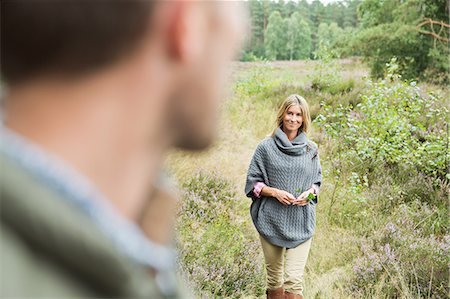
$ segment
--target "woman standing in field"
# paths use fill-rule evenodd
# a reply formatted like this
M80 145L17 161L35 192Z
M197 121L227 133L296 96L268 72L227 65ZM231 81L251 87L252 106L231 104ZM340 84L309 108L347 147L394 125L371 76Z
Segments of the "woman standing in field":
M247 176L245 191L246 195L252 198L251 215L254 225L259 233L266 264L267 276L267 298L303 298L303 275L315 227L315 207L322 177L317 145L308 139L306 135L309 129L311 122L308 104L304 98L295 94L288 97L282 104L278 112L275 130L270 137L265 138L257 147L250 164Z

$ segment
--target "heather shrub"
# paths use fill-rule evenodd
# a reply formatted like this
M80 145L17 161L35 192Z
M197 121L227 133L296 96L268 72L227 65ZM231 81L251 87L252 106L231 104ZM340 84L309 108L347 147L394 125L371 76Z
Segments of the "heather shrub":
M181 269L196 291L198 296L237 298L247 294L261 293L264 286L263 276L262 259L259 248L260 243L245 236L245 227L237 217L235 209L237 197L230 183L217 175L205 174L200 173L190 178L183 187L185 193L179 210L178 227L178 241Z
M366 299L368 296L379 297L400 298L405 297L409 298L413 297L418 298L424 297L431 298L447 298L448 269L450 249L450 239L449 235L439 236L427 233L424 223L437 210L419 202L413 205L403 205L399 207L391 221L387 222L385 226L378 230L361 245L362 256L357 259L353 266L354 278L351 286L352 292Z

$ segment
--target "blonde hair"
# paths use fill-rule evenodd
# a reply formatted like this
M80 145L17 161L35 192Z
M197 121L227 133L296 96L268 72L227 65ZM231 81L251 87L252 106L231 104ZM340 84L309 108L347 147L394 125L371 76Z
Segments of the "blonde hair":
M294 105L299 105L302 115L302 124L299 130L300 130L306 133L309 132L311 121L309 106L305 99L301 96L297 94L292 94L285 99L281 105L278 111L276 120L276 124L275 128L272 133L272 136L274 136L277 129L282 126L285 115L290 107Z

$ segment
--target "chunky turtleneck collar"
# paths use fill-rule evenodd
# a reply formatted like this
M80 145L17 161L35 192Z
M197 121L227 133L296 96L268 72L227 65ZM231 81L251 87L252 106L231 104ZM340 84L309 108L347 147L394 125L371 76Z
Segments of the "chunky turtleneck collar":
M274 137L273 137L278 148L283 152L290 155L301 155L305 153L307 149L307 136L302 130L291 142L280 126L276 131Z

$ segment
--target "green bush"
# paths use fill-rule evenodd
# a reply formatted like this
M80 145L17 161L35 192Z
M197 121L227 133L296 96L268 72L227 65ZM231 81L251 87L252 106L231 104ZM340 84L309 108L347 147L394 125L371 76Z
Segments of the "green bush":
M262 64L251 69L251 71L242 78L238 78L238 79L234 86L234 93L242 97L251 97L258 94L271 91L274 88L281 84L281 79L273 80L271 72L272 68L266 64Z
M254 52L250 51L243 51L240 58L240 61L245 62L249 62L264 61L264 58L259 56L256 56Z
M372 0L364 0L358 8L361 24L351 43L355 53L362 55L371 68L371 73L374 78L383 78L385 66L393 55L398 57L399 73L405 78L411 80L422 80L444 85L449 84L449 58L450 50L448 42L449 30L445 26L449 19L448 10L448 1L407 0L403 1L391 0L382 1ZM426 20L433 20L435 24L427 24Z
M378 82L368 82L368 88L361 96L361 102L354 107L350 106L341 106L336 109L329 107L324 107L324 113L318 117L318 122L323 125L328 135L339 140L339 145L344 159L352 164L352 168L362 175L370 174L375 170L381 170L385 167L397 168L401 172L415 171L440 180L450 180L447 170L450 155L448 149L448 137L447 126L448 110L443 106L444 100L439 95L431 93L424 93L415 82L401 81L396 75L391 73L386 79Z
M341 94L349 92L354 88L355 82L353 78L346 79L340 78L340 69L335 59L339 56L335 50L329 50L325 45L321 45L319 50L315 53L316 59L320 59L319 60L315 68L314 73L310 76L311 80L311 86L313 90L327 92L333 95Z

